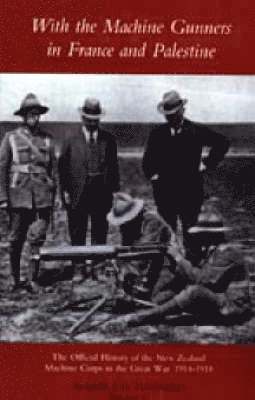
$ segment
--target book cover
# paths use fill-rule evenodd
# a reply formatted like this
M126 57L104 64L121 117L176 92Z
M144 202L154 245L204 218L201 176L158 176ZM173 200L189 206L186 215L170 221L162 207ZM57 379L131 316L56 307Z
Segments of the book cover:
M227 227L225 248L230 244L247 274L246 282L251 309L254 310L254 170L254 113L255 59L252 54L254 33L254 6L250 1L237 2L219 1L206 5L200 0L182 3L161 1L142 4L132 1L121 4L115 1L43 1L29 2L11 0L0 6L0 129L1 137L20 126L22 114L14 115L22 106L25 96L32 92L47 112L41 116L41 127L54 136L55 156L60 157L65 140L71 137L81 126L80 109L85 110L85 100L93 98L99 101L102 128L113 134L117 144L121 191L145 202L146 208L155 213L156 209L151 182L144 176L142 160L150 133L162 125L166 118L164 94L176 91L188 118L229 139L230 148L218 168L204 172L204 203L213 205ZM92 266L85 282L72 277L70 260L43 260L40 264L40 291L34 294L24 290L11 292L12 278L8 252L10 233L9 213L1 208L0 338L1 362L1 399L107 399L112 400L175 399L254 398L254 316L217 323L208 310L205 322L186 315L148 324L121 328L121 318L130 311L112 312L116 299L114 290L103 305L100 296L115 278L112 258L106 253L111 269L103 263L94 276ZM61 206L58 196L44 246L57 248L61 259L69 242L66 211ZM110 225L105 250L116 256L116 247L122 243L118 226ZM21 258L21 276L28 276L29 247L26 239ZM152 306L150 299L139 303L140 308ZM189 204L195 189L191 183L187 200ZM176 179L181 180L182 169L176 167ZM184 161L189 156L189 149L184 147L183 152ZM240 280L233 289L236 295L240 288ZM203 155L205 160L209 150L205 147ZM89 302L83 301L88 295L93 299ZM108 318L114 323L103 325ZM164 148L157 159L164 155Z

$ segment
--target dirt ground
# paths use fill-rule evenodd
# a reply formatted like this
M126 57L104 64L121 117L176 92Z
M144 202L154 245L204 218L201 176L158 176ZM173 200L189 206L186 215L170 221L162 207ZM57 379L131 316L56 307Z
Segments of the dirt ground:
M190 316L184 316L177 318L170 318L160 324L135 327L127 330L120 327L109 327L105 330L101 322L117 315L112 313L114 303L110 298L106 303L90 320L92 324L84 324L75 336L70 335L70 331L80 318L94 305L95 301L85 301L86 298L97 296L108 292L107 280L103 274L103 270L99 271L98 280L89 278L82 283L70 280L70 263L51 262L42 264L40 276L40 292L36 294L28 294L25 290L12 293L10 287L12 282L9 265L7 236L8 232L8 218L4 211L0 212L0 234L1 238L0 249L1 260L0 279L0 340L14 342L65 342L152 343L255 343L255 317L241 323L237 322L227 326L215 325L213 321L202 322L193 320ZM250 272L250 294L253 305L255 305L255 290L253 283L255 268L255 188L253 184L255 173L255 162L251 159L244 159L232 160L228 159L217 170L205 176L205 198L216 198L217 206L223 215L225 224L232 228L227 237L228 242L235 242L239 249L244 262ZM150 185L144 181L140 166L140 160L131 158L122 160L120 164L122 180L122 190L128 191L132 194L146 199L148 206L152 207L153 203ZM47 245L63 245L68 242L65 212L60 208L55 211L55 225L54 232L49 232ZM110 228L109 243L118 244L120 239L117 230ZM22 266L22 274L25 278L27 272L26 267L28 259L27 247L23 251Z

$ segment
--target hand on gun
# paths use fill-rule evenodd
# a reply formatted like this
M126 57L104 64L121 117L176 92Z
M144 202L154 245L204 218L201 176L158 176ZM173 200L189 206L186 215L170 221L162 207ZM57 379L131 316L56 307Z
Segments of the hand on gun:
M199 167L199 171L202 172L206 171L207 168L204 162L202 161L201 160Z
M64 206L68 206L72 203L71 202L70 196L68 192L64 191L63 194L63 202Z
M176 263L180 262L183 258L183 256L177 247L171 245L167 247L167 255L171 257Z

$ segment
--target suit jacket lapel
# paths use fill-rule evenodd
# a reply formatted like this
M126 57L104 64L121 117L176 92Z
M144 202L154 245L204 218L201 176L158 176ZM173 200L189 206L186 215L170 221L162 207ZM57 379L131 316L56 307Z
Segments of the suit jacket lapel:
M100 158L100 163L101 163L105 160L106 156L106 142L105 138L104 138L101 130L99 128L98 133L98 142Z
M190 120L184 119L183 123L182 132L184 134L189 134L190 137L190 135L192 131L191 132L191 127L189 121Z
M84 164L87 168L88 154L87 149L87 145L84 133L82 129L83 128L80 128L79 133L77 144L77 157L78 159L80 156L81 161L82 159Z

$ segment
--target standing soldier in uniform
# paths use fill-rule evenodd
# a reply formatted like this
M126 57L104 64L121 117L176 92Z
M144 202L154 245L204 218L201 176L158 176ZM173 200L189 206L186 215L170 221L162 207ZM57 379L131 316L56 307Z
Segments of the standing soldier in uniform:
M14 281L14 290L24 287L31 292L36 291L36 283L38 276L38 270L32 256L38 252L45 239L53 205L55 188L54 177L54 148L51 136L39 127L40 116L48 111L48 107L41 105L35 95L30 93L24 98L19 109L13 114L20 116L23 120L22 126L6 133L0 146L0 207L9 211L10 215L10 225L9 244L11 269ZM25 285L20 279L20 262L22 249L27 236L29 244L31 258L29 268L29 280Z

